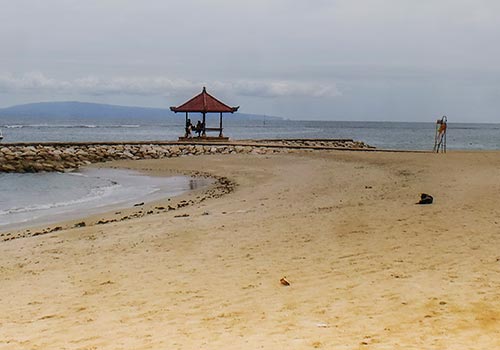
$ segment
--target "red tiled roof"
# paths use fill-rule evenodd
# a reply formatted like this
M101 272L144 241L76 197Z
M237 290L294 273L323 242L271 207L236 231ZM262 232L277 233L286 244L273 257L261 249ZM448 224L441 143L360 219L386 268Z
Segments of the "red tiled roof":
M207 93L204 86L202 92L183 104L177 107L170 107L170 110L174 112L199 112L204 113L217 112L215 113L223 112L227 112L232 113L237 111L239 107L231 107L225 104L218 100L214 97Z

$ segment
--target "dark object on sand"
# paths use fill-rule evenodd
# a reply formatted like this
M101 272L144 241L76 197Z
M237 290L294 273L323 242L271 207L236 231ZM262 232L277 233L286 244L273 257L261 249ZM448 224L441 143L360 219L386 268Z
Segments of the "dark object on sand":
M290 286L290 284L286 279L286 277L284 277L280 279L280 283L285 286Z
M134 207L141 206L145 205L144 204L144 202L140 202L142 203L138 203L134 204Z
M432 196L428 194L423 193L422 192L421 197L420 201L416 204L432 204L433 202L433 198Z

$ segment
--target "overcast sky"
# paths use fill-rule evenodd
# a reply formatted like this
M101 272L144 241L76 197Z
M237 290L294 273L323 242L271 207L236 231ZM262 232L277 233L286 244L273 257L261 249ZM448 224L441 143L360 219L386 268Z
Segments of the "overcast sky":
M240 112L274 115L292 119L432 121L445 114L451 121L500 122L500 0L154 0L0 0L0 107L32 102L72 100L165 108L182 103L206 86L209 92L231 105L241 105Z

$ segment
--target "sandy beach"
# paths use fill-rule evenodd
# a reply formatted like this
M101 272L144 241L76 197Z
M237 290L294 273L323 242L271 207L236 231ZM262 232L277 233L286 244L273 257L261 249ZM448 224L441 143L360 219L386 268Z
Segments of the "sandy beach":
M500 181L500 152L400 153L332 151L298 152L291 154L269 155L217 155L138 161L117 161L102 165L142 170L157 174L202 172L229 179L236 186L230 193L200 201L200 193L190 194L188 206L99 225L62 229L55 232L0 242L0 349L317 349L492 349L500 347ZM415 205L421 192L434 195L433 205ZM291 286L279 284L285 275Z

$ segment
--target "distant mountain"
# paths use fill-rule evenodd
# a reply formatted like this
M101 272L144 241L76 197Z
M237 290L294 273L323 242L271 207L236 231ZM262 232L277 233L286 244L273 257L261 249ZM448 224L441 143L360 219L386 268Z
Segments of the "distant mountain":
M91 103L71 101L65 102L46 102L18 105L6 108L0 109L0 118L40 118L63 119L87 119L130 119L134 118L159 119L164 119L169 117L177 119L185 118L183 113L176 114L167 109L112 105L106 104ZM250 120L255 121L262 121L281 120L283 118L260 115L255 115L240 113L236 113L230 117L231 120L240 121Z

